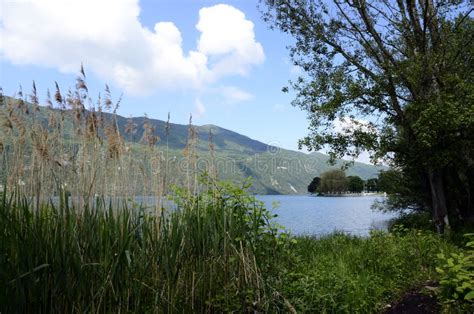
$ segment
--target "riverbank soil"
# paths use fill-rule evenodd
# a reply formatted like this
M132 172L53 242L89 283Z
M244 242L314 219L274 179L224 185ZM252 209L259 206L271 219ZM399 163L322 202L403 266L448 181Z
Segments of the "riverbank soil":
M432 294L428 294L422 290L426 289L430 290L434 288L435 283L431 283L423 288L414 289L408 292L399 300L393 303L388 305L386 309L385 314L424 314L439 313L441 312L441 308L437 301L436 297Z

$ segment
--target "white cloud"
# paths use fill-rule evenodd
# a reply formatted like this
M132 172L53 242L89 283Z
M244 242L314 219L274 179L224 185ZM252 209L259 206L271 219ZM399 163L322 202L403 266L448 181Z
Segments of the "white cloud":
M219 5L201 9L196 27L200 33L196 49L186 52L182 49L182 37L178 28L171 22L158 22L152 31L144 27L138 19L140 11L138 0L30 0L28 1L10 1L3 3L0 15L0 52L2 57L15 64L30 64L56 68L63 72L76 73L80 63L83 62L87 70L91 70L107 81L112 80L127 91L134 93L142 93L160 89L172 89L177 88L198 89L205 84L209 84L226 75L245 75L253 65L262 63L264 59L263 47L255 40L252 22L246 19L242 12L229 5Z
M225 100L229 103L233 103L249 101L253 99L254 99L254 95L238 88L234 86L224 86L220 88L221 93Z
M202 54L214 56L217 60L211 67L211 80L227 74L234 73L245 75L251 66L257 64L261 64L264 60L264 53L261 44L255 41L254 26L252 22L246 19L244 13L229 5L221 4L215 6L199 10L199 21L196 27L202 34L198 41L198 49Z
M362 151L358 157L357 156L356 161L367 164L372 164L371 160L370 159L370 154L366 151Z

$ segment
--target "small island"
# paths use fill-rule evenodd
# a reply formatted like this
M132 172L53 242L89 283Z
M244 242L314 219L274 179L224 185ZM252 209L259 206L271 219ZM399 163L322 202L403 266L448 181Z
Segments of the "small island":
M357 175L346 176L346 172L341 169L332 169L322 173L321 177L317 176L313 178L307 189L310 194L321 196L360 196L382 194L386 192L386 185L390 183L386 179L386 171L380 171L378 178L370 178L365 181Z

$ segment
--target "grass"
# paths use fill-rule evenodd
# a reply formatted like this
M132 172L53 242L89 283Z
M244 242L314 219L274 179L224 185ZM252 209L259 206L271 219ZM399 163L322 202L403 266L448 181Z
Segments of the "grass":
M376 232L366 239L339 234L329 235L321 238L303 237L294 238L280 232L271 223L271 214L257 201L243 190L229 185L212 186L198 196L190 196L184 191L178 191L174 198L177 209L157 216L140 208L110 208L99 202L96 209L43 206L38 212L26 201L19 203L4 197L0 210L0 284L0 312L160 312L245 312L376 313L401 296L405 291L436 279L436 254L442 251L447 254L460 250L434 233L398 228L390 233Z
M437 276L435 271L436 261L436 255L441 249L449 252L456 251L455 247L434 234L412 230L403 234L379 232L374 233L368 238L353 237L341 234L335 234L317 239L309 237L298 238L298 243L293 250L294 261L288 269L283 281L284 293L299 312L316 313L372 313L382 311L386 305L397 299L409 289L416 288L430 280L435 280Z

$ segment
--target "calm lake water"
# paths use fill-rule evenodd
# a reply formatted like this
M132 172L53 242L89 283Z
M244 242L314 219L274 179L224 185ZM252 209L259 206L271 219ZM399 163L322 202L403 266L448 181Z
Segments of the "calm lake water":
M382 199L382 196L358 196L326 197L298 195L257 195L256 197L265 203L266 207L274 213L278 215L275 219L276 223L283 226L293 234L300 235L304 234L311 235L322 235L331 233L337 231L359 236L364 236L368 235L371 229L387 230L389 220L395 217L395 215L372 210L371 205L378 199ZM158 203L156 197L136 197L134 202L148 206L156 206ZM171 201L163 206L170 208L174 207ZM59 202L59 199L53 197L52 202ZM276 208L272 205L279 204Z
M368 235L371 229L387 230L388 220L396 216L394 215L371 210L371 206L375 200L383 198L380 196L358 196L330 197L308 196L276 195L261 195L256 197L265 203L267 208L277 215L276 222L284 227L293 234L297 234L322 235L338 231L354 235L363 236ZM278 207L271 209L274 202L280 203Z

